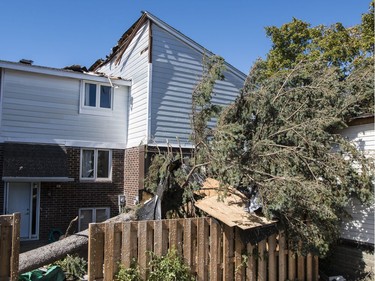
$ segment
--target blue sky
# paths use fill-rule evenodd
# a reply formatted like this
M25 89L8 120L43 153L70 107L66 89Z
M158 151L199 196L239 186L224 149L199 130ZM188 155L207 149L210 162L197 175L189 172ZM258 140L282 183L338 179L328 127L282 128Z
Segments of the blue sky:
M264 27L272 25L279 26L290 21L294 17L309 22L313 26L321 24L329 25L341 21L346 27L360 23L362 13L368 12L369 0L258 0L133 0L0 0L0 60L17 61L23 58L33 60L35 65L40 65L60 68L68 65L77 64L88 67L98 59L106 57L121 36L139 17L142 11L148 11L186 35L209 50L225 58L225 60L247 74L254 61L259 57L264 58L272 45L265 34Z

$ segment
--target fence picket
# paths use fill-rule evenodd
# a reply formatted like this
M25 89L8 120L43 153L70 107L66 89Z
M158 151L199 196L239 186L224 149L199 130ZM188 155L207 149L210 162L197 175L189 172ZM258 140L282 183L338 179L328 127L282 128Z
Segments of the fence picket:
M298 280L305 280L305 257L300 254L298 254L297 261L297 272ZM299 242L299 250L303 249L302 248L302 244L303 243Z
M121 255L122 259L121 262L126 268L130 268L133 259L137 257L137 253L133 252L137 250L136 244L137 246L137 231L132 222L124 222L122 225L122 246Z
M289 250L288 255L288 279L291 280L295 280L296 278L296 262L295 253L293 251Z
M127 222L120 224L107 223L95 224L90 224L89 233L89 280L112 280L117 270L117 264L120 259L124 266L129 267L134 257L141 269L141 278L147 280L149 260L151 256L147 252L153 252L158 256L165 255L168 249L176 248L182 256L184 260L198 280L247 280L251 281L260 280L284 280L288 279L309 280L313 281L318 280L318 259L310 254L306 257L297 256L287 249L287 244L283 233L274 234L254 245L249 243L245 246L240 237L240 230L220 223L213 219L201 218L191 219ZM242 256L246 249L248 259L245 266ZM4 227L0 227L0 231L4 234ZM1 245L0 255L4 250Z
M313 259L314 264L313 273L313 279L314 281L318 281L319 279L319 260L317 256L314 256Z
M226 225L224 225L223 228L223 274L224 280L233 280L234 271L233 258L233 239L234 237L233 232L233 228Z
M266 240L263 240L258 243L258 280L261 281L266 281L267 279L267 269L266 250Z
M153 235L152 226L151 222L147 221L141 221L139 222L138 235L139 239L138 240L138 263L141 269L141 277L145 280L147 280L148 274L148 266L150 259L150 255L149 253L153 251Z
M241 229L237 228L235 230L235 279L236 281L240 281L244 280L245 276L245 267L243 263L242 253L243 253L245 247L240 235L240 230Z
M288 252L286 247L287 243L286 245L285 235L284 232L280 232L279 235L279 273L278 271L279 276L279 280L286 280L287 278L287 264L286 255Z
M256 259L254 255L255 249L255 247L249 243L247 245L247 252L248 258L246 274L247 278L246 280L252 281L256 281L257 279L257 273L256 269L257 269Z
M208 225L205 219L202 219L197 221L197 232L198 250L197 271L197 280L208 280L207 262L208 246Z
M162 256L166 254L167 253L168 239L168 230L164 221L154 221L154 253L158 256Z
M188 219L190 220L185 220L184 223L183 228L184 226L183 239L184 243L183 244L183 256L185 264L190 267L191 266L193 262L192 247L192 237L191 237L193 225L192 222L192 220Z
M307 277L307 281L313 281L313 270L312 261L313 259L312 254L309 253L306 258Z
M221 265L221 243L220 245L221 232L219 223L215 220L211 220L210 225L210 235L211 239L210 250L210 280L215 281L217 281L222 280L220 263Z
M277 279L277 270L276 263L277 265L276 256L276 234L274 234L268 237L268 280L271 281L276 281Z
M114 235L115 237L114 228L114 223L109 223L105 224L105 230L104 239L106 247L104 249L104 281L109 281L113 280L114 272L115 274L114 266L115 262L114 261L114 250L115 246Z
M10 262L11 240L11 226L2 224L1 226L0 235L0 280L8 280L9 276Z

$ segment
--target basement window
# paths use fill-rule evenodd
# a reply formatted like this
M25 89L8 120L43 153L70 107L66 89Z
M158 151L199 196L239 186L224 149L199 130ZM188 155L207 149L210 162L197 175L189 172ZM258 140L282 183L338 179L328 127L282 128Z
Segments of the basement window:
M89 225L89 223L99 223L109 219L110 215L110 208L108 207L100 207L98 208L80 208L79 211L79 220L78 225L79 231L81 231L87 229Z
M112 112L113 106L113 88L109 85L97 83L83 81L81 89L81 100L80 113L99 114L107 114Z

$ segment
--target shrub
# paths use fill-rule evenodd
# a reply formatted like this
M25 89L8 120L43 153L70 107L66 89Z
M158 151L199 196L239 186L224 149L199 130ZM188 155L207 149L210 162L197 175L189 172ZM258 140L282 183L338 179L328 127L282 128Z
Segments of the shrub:
M115 280L118 281L141 281L140 272L140 271L139 267L134 259L133 260L130 267L128 268L121 264L119 266L119 270L115 277Z
M175 249L171 249L173 250L168 250L168 253L164 256L157 256L152 252L148 252L151 258L148 266L149 274L148 281L191 281L195 280L191 273L189 268L185 265L181 257L180 257ZM122 265L119 266L119 270L115 278L116 281L142 281L140 274L140 269L138 264L134 260L129 268L126 268Z
M66 280L78 280L78 279L83 277L87 272L87 263L85 259L80 257L77 255L70 255L68 254L65 258L55 263L56 265L60 266L65 273L66 277Z

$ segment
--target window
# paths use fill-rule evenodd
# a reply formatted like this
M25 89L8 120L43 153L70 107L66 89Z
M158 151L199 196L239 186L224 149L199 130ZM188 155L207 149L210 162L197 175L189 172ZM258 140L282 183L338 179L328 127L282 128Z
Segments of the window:
M81 231L87 229L89 225L89 223L97 223L102 222L110 218L110 208L108 207L102 207L100 208L80 208L79 211L79 223L78 221L79 227L79 231Z
M80 178L81 180L98 181L111 181L112 163L112 150L92 149L81 149L81 161Z
M102 84L87 82L83 82L82 92L81 97L81 113L86 112L94 109L97 110L111 110L113 106L113 91L111 86Z

